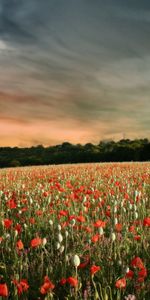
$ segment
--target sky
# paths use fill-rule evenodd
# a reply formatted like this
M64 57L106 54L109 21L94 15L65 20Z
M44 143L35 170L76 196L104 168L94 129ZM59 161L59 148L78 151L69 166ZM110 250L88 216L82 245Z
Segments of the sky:
M111 139L116 140L124 138L150 138L150 0L36 0L0 0L0 146L17 146L22 147L42 144L45 146L59 144L63 142L79 143L84 144L88 142L97 143L101 140Z

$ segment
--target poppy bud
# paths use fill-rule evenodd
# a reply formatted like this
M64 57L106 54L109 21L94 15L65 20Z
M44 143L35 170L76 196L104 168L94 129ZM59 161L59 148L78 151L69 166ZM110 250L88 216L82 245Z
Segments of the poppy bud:
M60 243L58 241L56 244L56 249L58 250L60 247Z
M62 245L59 250L61 254L62 253L63 253L65 248L64 245Z
M77 267L80 265L80 259L78 255L74 255L73 260L73 264L76 268Z
M42 241L43 246L45 246L47 242L47 239L45 238L43 238L43 243Z
M116 240L116 236L115 233L112 233L111 236L112 241L115 241Z
M61 231L61 226L62 225L58 224L58 230Z
M63 240L63 237L61 233L58 234L58 240L60 244Z

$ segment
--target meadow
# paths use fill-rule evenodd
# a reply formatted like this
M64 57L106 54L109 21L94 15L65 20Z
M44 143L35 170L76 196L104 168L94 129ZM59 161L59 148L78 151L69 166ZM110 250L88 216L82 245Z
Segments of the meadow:
M0 299L23 300L47 300L51 299L82 300L125 300L150 300L150 162L141 163L118 163L86 164L14 168L0 170Z

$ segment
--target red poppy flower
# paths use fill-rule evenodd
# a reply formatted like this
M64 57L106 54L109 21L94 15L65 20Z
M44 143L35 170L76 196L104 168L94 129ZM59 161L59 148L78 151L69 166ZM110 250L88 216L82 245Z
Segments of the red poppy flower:
M11 226L13 222L11 219L4 219L4 224L5 228L9 229Z
M9 296L8 295L8 288L6 283L0 283L0 296L5 297Z
M143 222L143 226L148 227L150 227L150 217L145 217L147 218L144 218Z
M122 225L123 224L119 223L115 225L115 228L117 232L121 232L122 230Z
M16 203L14 199L11 199L6 202L7 207L9 207L11 209L15 209L17 207Z
M121 289L121 288L125 288L126 286L126 279L124 278L120 278L122 279L117 280L115 284L115 287Z
M134 275L134 272L131 270L130 270L126 273L126 277L132 279Z
M29 219L29 223L31 224L35 224L35 219L36 218L32 217L30 218Z
M22 229L21 223L20 225L19 223L15 225L14 229L19 233L21 233Z
M105 228L106 224L106 222L101 220L97 220L93 225L95 225L93 226L99 228L100 227Z
M66 284L67 280L66 278L62 278L60 281L60 285L62 285Z
M16 286L17 287L18 295L20 295L24 292L26 292L29 288L29 287L28 283L26 279L22 279L20 282L15 279L14 278L13 282Z
M66 210L60 210L59 213L60 216L67 216L68 215L68 211Z
M18 250L22 250L24 247L24 245L22 241L20 240L18 240L16 244L16 245L18 249Z
M98 242L98 241L100 237L100 235L98 234L94 234L96 235L92 236L91 241L94 243Z
M144 265L140 257L136 257L132 259L131 264L132 267L136 267L140 269L143 269L144 267Z
M92 267L91 265L90 271L91 275L93 275L101 269L100 266L93 265Z
M30 244L32 248L35 248L42 244L42 239L38 237L33 239L32 239Z
M46 294L50 291L54 289L55 287L55 286L50 280L48 276L45 276L44 279L44 283L41 287L40 290L41 294L45 295Z
M82 215L78 216L77 215L76 220L79 222L85 222L85 217Z
M135 228L134 224L133 226L132 224L129 228L129 232L131 232L135 234L136 233Z
M71 286L76 287L78 285L78 281L77 278L73 277L69 277L68 279L67 277L67 281Z
M143 277L143 278L147 277L147 269L146 268L142 268L138 273L138 277Z
M139 235L135 235L134 238L134 240L140 241L141 240L141 236Z

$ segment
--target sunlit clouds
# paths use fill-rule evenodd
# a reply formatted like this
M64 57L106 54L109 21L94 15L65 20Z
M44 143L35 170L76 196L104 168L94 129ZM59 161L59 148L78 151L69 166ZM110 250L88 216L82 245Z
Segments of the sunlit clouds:
M149 96L150 92L150 3L146 0L108 1L60 0L47 0L38 2L34 0L19 1L11 0L0 0L0 138L2 146L27 146L39 144L50 145L68 141L74 143L98 142L102 139L119 139L123 137L131 138L150 137L150 124L149 120L150 106Z

